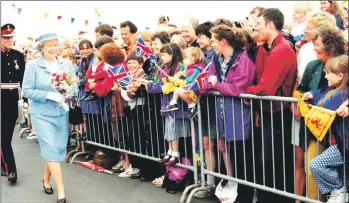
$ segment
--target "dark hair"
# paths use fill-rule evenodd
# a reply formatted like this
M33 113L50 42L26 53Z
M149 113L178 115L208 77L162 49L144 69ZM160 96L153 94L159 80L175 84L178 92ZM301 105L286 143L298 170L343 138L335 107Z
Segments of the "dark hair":
M233 25L231 21L227 19L221 18L219 18L215 20L214 24L217 25L225 25L231 27L233 27Z
M208 37L209 38L211 38L211 34L210 29L215 25L212 22L208 21L206 22L201 24L195 29L195 33L197 36L200 35L204 35Z
M214 34L215 34L214 37L219 40L226 39L230 46L231 46L235 49L241 49L245 47L246 46L246 42L244 39L242 34L240 34L236 31L235 31L231 28L225 25L218 25L220 26L215 26L210 29L210 32Z
M157 37L161 42L162 44L166 44L170 43L170 39L167 33L168 32L163 31L161 32L156 32L152 37L152 41L154 41Z
M101 57L103 58L104 62L108 63L110 65L114 65L122 62L125 60L125 56L124 52L119 46L114 43L106 43L108 44L104 44L100 49Z
M111 27L112 29L116 29L118 28L114 25L112 25Z
M127 60L127 61L131 60L135 60L140 64L144 63L143 57L139 56L137 56L137 55L133 53L133 54L128 55Z
M323 38L322 39L322 43L324 44L326 54L330 56L337 56L345 54L345 48L344 50L345 44L345 40L339 29L335 28L325 27L320 27L314 34L314 39L316 39L319 37Z
M251 11L250 14L253 14L258 11L260 13L261 13L266 9L264 7L256 6L258 7L254 7Z
M284 16L282 12L279 9L275 8L269 8L267 9L266 9L258 15L258 17L263 16L264 20L266 24L270 22L273 22L274 25L276 30L279 31L281 31L283 29L284 23Z
M172 55L173 55L172 59L169 66L169 71L168 75L171 76L173 76L175 72L175 69L178 63L181 63L183 60L183 56L180 48L177 44L173 43L171 43L163 46L160 51L162 53L166 53Z
M114 43L114 41L110 36L104 35L100 37L95 43L95 47L96 49L100 49L103 45L110 43Z
M126 20L128 21L125 21L120 24L120 28L124 28L128 27L130 28L130 32L133 34L137 32L138 29L135 24L130 21Z
M95 33L100 33L102 35L106 35L112 37L113 35L113 31L112 27L107 24L102 24L100 25L95 28Z
M83 49L83 45L86 44L88 48L93 48L93 46L91 42L92 41L86 40L88 39L84 39L82 40L81 40L79 44L79 48L80 50Z

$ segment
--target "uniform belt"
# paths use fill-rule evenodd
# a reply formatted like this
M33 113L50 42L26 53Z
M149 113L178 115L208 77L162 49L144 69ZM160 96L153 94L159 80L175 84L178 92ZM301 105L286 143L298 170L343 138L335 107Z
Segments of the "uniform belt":
M14 89L18 89L20 88L20 84L18 83L0 83L0 89L7 89L11 90Z

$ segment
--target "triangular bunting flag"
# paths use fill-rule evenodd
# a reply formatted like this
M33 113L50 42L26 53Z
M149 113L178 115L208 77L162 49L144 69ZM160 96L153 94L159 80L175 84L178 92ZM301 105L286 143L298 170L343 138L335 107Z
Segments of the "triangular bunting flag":
M15 2L13 5L12 3L12 7L15 8L16 8Z
M97 17L100 17L99 10L98 12L97 8L95 8L95 13Z
M48 13L44 13L44 18L46 19L48 17Z
M87 26L89 22L89 20L85 20L85 25Z
M62 17L63 16L58 16L58 20L60 20Z
M98 22L99 25L103 24L101 23L103 22Z
M22 10L22 8L17 8L18 12L18 14L20 14Z
M75 20L75 18L71 18L71 22L72 24Z

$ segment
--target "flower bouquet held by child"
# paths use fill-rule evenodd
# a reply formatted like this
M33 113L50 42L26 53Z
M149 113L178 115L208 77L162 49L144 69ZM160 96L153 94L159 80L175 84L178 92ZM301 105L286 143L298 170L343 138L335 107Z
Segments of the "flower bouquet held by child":
M75 82L75 81L72 80L71 76L65 73L53 73L50 78L51 86L54 89L58 92L64 97L64 101L58 104L63 107L66 112L70 111L69 110L69 105L66 103L65 102L69 97L69 96L72 91L72 87Z

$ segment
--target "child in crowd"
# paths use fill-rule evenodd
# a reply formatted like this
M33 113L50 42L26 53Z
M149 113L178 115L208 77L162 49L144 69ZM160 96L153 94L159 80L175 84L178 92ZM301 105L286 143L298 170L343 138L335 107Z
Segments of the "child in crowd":
M301 40L304 39L304 30L306 29L307 25L307 21L309 17L309 14L312 10L310 4L307 2L298 2L294 7L293 19L295 23L295 26L292 28L291 33L295 42L296 43Z
M165 117L165 138L168 142L168 150L167 154L164 158L159 161L159 163L163 163L166 165L171 165L175 164L179 162L179 138L184 137L188 137L190 131L189 126L189 122L186 118L189 116L189 112L187 106L182 102L180 100L178 105L180 110L175 112L167 113L162 112L161 116ZM161 59L163 60L164 64L161 71L158 71L158 76L153 82L145 80L139 80L140 84L145 84L149 93L163 93L163 89L162 87L166 82L167 80L172 81L174 80L174 76L177 72L186 70L182 63L183 59L182 53L180 48L177 44L171 43L170 44L164 45L160 51L161 53ZM172 95L170 92L168 95L164 94L161 100L161 107L163 108L168 105Z
M190 47L184 50L184 52L185 59L183 61L186 67L184 80L186 85L192 84L196 79L199 74L203 71L206 66L205 62L205 58L200 48L194 47ZM160 110L165 113L168 112L177 111L178 109L177 101L180 98L188 104L188 108L192 109L192 111L195 107L197 102L197 98L196 94L192 91L188 91L182 87L176 87L174 91L172 99L169 104L164 109Z
M64 49L61 56L63 56L61 57L67 60L70 60L72 63L74 67L74 69L76 73L77 74L79 70L79 66L77 64L77 59L75 53L76 52L72 49Z
M348 202L348 194L345 192L349 185L349 178L345 179L346 186L344 183L344 173L343 169L344 161L344 155L348 156L349 151L348 134L347 130L349 125L348 118L336 117L331 126L329 141L332 145L321 154L314 158L310 163L310 169L315 180L319 187L320 193L325 194L331 192L331 196L326 203ZM335 57L327 61L324 70L327 76L325 76L328 81L328 88L319 90L314 90L303 94L303 100L313 99L315 105L331 110L335 111L342 103L348 99L348 56L342 54L341 56ZM334 136L334 140L330 139Z
M145 107L145 99L146 93L144 90L138 89L141 85L135 80L140 79L144 76L144 72L142 68L144 62L142 57L132 54L127 57L127 65L133 81L126 90L122 88L115 82L113 89L120 92L122 97L126 103L125 112L126 118L126 125L120 126L124 124L119 122L119 129L125 131L121 134L124 135L123 139L127 139L127 150L138 153L144 154L145 146L140 146L142 142L145 138L143 135L144 123L144 119L139 119L139 115L144 115ZM142 166L142 159L136 156L132 156L125 153L125 163L122 171L121 168L119 176L121 178L140 178L140 170Z

